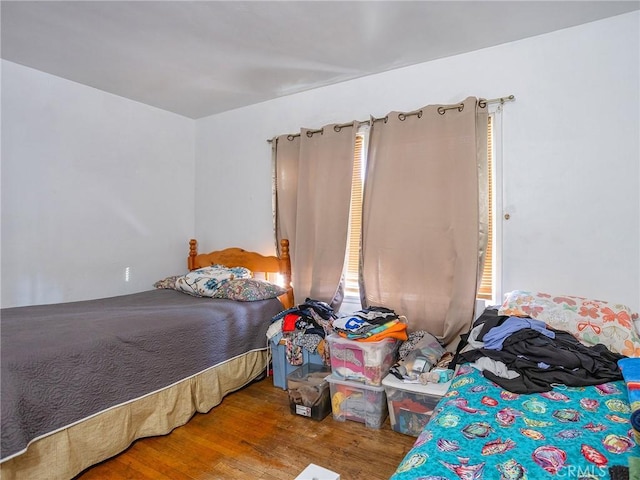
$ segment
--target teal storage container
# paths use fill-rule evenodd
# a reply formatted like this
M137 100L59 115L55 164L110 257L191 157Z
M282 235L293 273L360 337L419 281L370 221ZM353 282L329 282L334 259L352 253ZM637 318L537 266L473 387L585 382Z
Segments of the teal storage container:
M285 346L279 343L282 338L282 334L280 333L271 338L270 345L272 355L273 385L287 391L287 376L302 365L291 365L286 358L286 350ZM308 364L323 365L322 357L319 354L310 352L306 349L303 349L303 364Z

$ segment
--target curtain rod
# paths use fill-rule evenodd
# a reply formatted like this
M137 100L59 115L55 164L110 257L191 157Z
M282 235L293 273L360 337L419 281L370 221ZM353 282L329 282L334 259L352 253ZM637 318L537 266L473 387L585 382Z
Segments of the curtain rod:
M508 101L515 101L515 97L514 95L510 95L505 97L501 97L485 100L487 99L480 99L479 101L479 105L483 108L488 104L499 103L503 104Z
M343 128L350 126L357 122L358 126L365 125L370 125L378 121L387 121L388 116L378 118L372 116L370 120L356 121L334 125L334 131L338 132ZM499 97L491 99L486 99L480 98L478 101L478 105L482 108L486 107L489 104L499 103L503 104L508 101L515 101L515 95L509 95L504 97ZM438 112L442 115L448 110L456 109L461 112L463 108L463 103L460 103L445 107L442 106L438 108ZM422 116L422 109L409 112L399 113L399 118L402 120L409 116L415 115ZM322 132L324 130L323 129L310 130L306 131L308 136L313 136L313 134ZM292 140L296 137L300 137L300 133L286 135L288 140ZM272 143L274 139L267 139L267 143Z

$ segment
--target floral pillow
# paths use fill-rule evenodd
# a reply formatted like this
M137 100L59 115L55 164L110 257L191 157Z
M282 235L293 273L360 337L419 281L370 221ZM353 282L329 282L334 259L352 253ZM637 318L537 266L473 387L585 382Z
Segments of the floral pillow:
M513 291L505 294L505 299L499 310L498 315L517 316L526 316L543 321L548 325L553 328L570 332L582 343L589 346L601 343L612 351L628 356L640 356L640 338L635 330L634 321L638 319L638 314L631 311L626 305L614 304L603 301L572 296L556 296L544 293L523 291Z
M158 281L153 284L154 288L163 289L175 289L175 285L176 281L180 276L181 275L173 275L175 276L170 276L165 278Z
M266 281L255 279L238 279L236 278L223 283L214 294L214 298L221 298L239 301L254 301L275 298L285 293L288 291L284 288Z
M242 267L234 267L230 268L220 265L215 265L208 267L204 267L190 272L185 275L178 277L175 282L175 289L184 293L200 297L213 297L216 292L225 282L238 278L249 278L253 275L249 269Z

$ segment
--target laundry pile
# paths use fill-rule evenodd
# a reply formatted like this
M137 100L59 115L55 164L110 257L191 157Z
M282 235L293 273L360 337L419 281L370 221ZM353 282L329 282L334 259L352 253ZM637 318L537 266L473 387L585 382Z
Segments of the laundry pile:
M272 318L272 323L267 334L268 339L280 333L286 349L286 358L291 365L300 365L304 364L303 355L303 349L321 356L325 364L329 365L329 353L325 343L325 338L333 332L332 322L336 317L331 307L325 302L307 298L304 303L283 311Z
M401 341L408 340L406 319L397 315L393 310L383 307L372 306L358 311L348 315L338 317L332 320L332 325L335 332L342 337L351 340L369 342L374 342L379 341L385 338L394 338Z
M268 339L279 338L278 343L284 345L286 359L290 365L301 365L305 363L305 351L319 356L325 365L331 365L331 348L325 339L333 333L334 337L356 342L377 342L387 339L394 339L398 344L408 338L406 318L398 315L391 309L374 306L347 315L337 316L330 305L322 301L306 298L304 303L283 311L272 318L272 323L267 333Z
M425 385L429 383L447 383L453 376L453 370L448 368L449 363L454 355L447 351L433 335L424 330L419 330L410 333L407 340L399 347L398 361L390 368L390 373L400 380L406 383L417 383Z
M472 328L460 344L460 349L454 364L460 361L468 361L486 377L505 389L515 393L529 393L550 391L554 385L561 384L572 386L596 385L623 379L617 361L625 357L610 351L606 346L599 344L589 347L579 342L571 333L549 327L542 321L530 318L499 315L497 308L487 308L474 323Z

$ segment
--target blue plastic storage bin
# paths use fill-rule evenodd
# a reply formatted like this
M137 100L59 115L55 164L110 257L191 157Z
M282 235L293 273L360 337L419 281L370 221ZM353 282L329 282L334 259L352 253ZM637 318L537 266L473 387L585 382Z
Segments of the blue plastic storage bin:
M279 333L270 339L272 357L273 379L273 385L287 391L287 376L301 365L291 365L286 358L286 349L284 345L279 344L283 334ZM303 348L303 361L305 365L309 363L319 365L323 365L322 357L316 353L312 353Z

